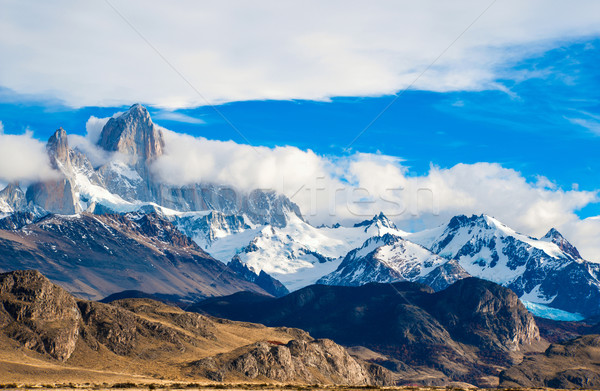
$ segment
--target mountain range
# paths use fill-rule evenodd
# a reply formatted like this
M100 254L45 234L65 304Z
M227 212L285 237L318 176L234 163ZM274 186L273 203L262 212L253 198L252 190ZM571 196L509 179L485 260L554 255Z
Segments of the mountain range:
M440 227L416 233L402 231L382 213L349 227L339 225L315 227L304 219L298 206L282 194L264 190L240 191L214 182L175 186L162 183L153 174L153 165L168 149L162 129L153 123L147 109L137 103L106 122L95 145L109 157L95 166L83 150L71 147L66 131L60 127L48 140L46 150L57 176L22 188L18 183L8 184L0 193L0 231L1 249L0 270L7 271L24 268L36 268L81 297L97 299L124 290L141 290L147 293L190 300L246 290L280 296L315 283L348 286L363 285L372 282L420 282L439 292L461 279L473 276L500 284L513 290L531 309L560 310L586 317L600 314L600 265L583 260L576 248L554 229L538 239L518 233L490 216L456 216Z

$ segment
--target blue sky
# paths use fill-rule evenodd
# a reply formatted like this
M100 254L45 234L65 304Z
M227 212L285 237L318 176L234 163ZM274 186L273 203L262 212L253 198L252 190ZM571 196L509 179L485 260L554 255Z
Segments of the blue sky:
M573 188L592 191L600 188L598 152L600 148L600 70L596 67L600 60L600 40L590 39L555 48L540 55L521 61L505 72L510 77L497 79L507 90L435 92L409 90L401 95L379 119L365 130L371 122L396 96L332 98L328 101L292 100L270 100L235 102L215 106L236 128L232 127L210 106L170 111L149 106L155 122L171 130L217 140L232 140L238 143L269 146L290 145L303 149L310 149L321 155L341 155L357 152L378 153L400 157L413 175L424 175L429 169L431 163L446 169L460 163L495 162L520 172L532 183L541 175L565 190ZM26 129L32 130L36 138L45 140L60 125L73 134L85 134L85 123L90 116L105 117L128 107L86 107L74 109L51 100L34 99L3 89L0 93L0 118L7 133L21 133ZM600 205L592 204L577 212L581 218L600 214Z

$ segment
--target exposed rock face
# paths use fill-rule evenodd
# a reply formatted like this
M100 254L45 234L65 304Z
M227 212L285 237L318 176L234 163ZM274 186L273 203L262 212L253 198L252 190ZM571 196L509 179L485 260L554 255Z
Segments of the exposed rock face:
M523 362L501 373L500 382L500 387L546 387L566 389L596 389L600 387L600 335L591 335L581 337L559 344L552 344L545 352L526 357Z
M531 344L540 340L539 330L532 316L526 309L513 292L494 283L474 278L469 278L458 281L447 289L432 296L428 304L429 310L445 327L456 338L462 342L477 346L483 350L491 350L506 349L516 351L522 346Z
M411 283L369 284L357 287L345 287L318 285L310 286L278 299L270 299L263 296L251 297L246 293L207 300L192 308L216 316L262 323L273 326L285 326L302 328L318 338L330 338L346 346L364 346L388 358L377 362L397 369L407 381L429 383L433 382L464 381L481 385L489 385L487 377L498 375L498 368L507 368L520 358L520 351L524 346L528 349L539 340L539 332L532 317L511 291L496 284L474 278L459 281L444 291L436 292L423 285ZM425 367L438 369L438 379L418 380L411 376Z
M10 213L24 209L27 205L26 197L24 192L20 187L18 183L9 183L4 189L0 191L0 213Z
M59 214L70 215L81 212L81 208L77 202L76 194L71 181L65 178L54 181L40 182L30 185L26 194L28 202L32 202L46 210Z
M260 342L241 349L232 354L224 354L198 361L192 364L196 370L215 380L222 380L232 375L252 379L263 377L282 382L300 381L310 383L340 384L349 385L388 385L392 383L392 377L390 373L384 370L373 373L370 365L360 362L348 354L344 348L327 339L313 340L309 338L300 340L292 340L286 344L277 341L269 342Z
M147 109L139 104L135 104L126 112L120 116L111 118L102 129L98 145L107 151L119 153L119 159L124 160L125 168L119 168L110 163L102 167L99 171L106 181L106 185L110 191L116 194L129 190L131 194L127 194L129 200L153 201L153 196L151 186L150 164L157 158L163 154L163 150L165 145L162 132L151 120ZM130 168L133 172L126 169Z
M150 160L162 155L164 147L164 142L162 131L154 125L146 108L139 104L134 104L127 112L115 118L110 118L102 130L98 144L99 146L108 151L117 151L131 158L131 162L135 164L139 164L142 171L145 170L145 163Z
M13 338L20 342L26 347L42 353L46 353L59 360L63 361L69 358L75 349L80 330L79 323L81 317L74 298L62 289L50 282L37 271L18 271L16 272L0 274L0 326Z
M70 149L68 143L67 134L65 130L61 127L50 137L47 143L46 147L48 154L51 158L51 164L55 169L59 170L59 164L65 165L65 164L69 163L68 161Z

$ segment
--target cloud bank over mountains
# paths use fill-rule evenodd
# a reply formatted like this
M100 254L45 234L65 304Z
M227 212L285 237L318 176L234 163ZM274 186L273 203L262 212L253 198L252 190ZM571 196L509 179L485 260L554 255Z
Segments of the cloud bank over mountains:
M587 222L584 229L575 211L600 200L597 192L565 190L556 187L549 179L541 177L533 184L520 173L496 163L457 164L450 168L440 168L432 165L426 175L415 175L399 158L376 154L356 153L344 156L324 156L294 147L254 147L229 141L217 141L175 133L164 129L165 154L153 164L153 173L169 184L184 185L203 181L224 184L238 189L249 190L257 188L272 189L285 194L299 205L304 215L314 224L360 221L381 211L404 227L420 229L443 223L456 214L490 214L525 233L541 236L551 227L558 227L568 233L577 231L579 236L589 236L590 244L600 231L600 225Z
M600 2L580 0L576 5L561 1L485 1L465 0L442 2L430 0L415 2L380 1L371 3L339 1L328 2L306 1L296 3L267 1L208 2L199 7L193 1L181 1L174 4L155 1L104 1L82 2L62 0L51 4L3 1L0 19L0 85L23 95L51 96L70 106L117 106L138 100L159 107L179 108L234 101L270 99L301 99L322 100L336 96L375 96L394 93L408 87L427 91L507 90L499 80L521 80L525 77L543 77L543 71L526 75L511 68L518 61L560 45L566 41L575 41L600 33ZM427 67L443 53L433 66Z

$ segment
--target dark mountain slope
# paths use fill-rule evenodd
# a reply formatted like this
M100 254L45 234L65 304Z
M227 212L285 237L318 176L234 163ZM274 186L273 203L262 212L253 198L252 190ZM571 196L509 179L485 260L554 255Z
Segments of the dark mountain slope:
M52 280L79 297L101 299L111 294L125 290L138 290L153 294L171 295L189 299L233 293L244 290L266 293L253 282L247 281L207 254L189 238L176 229L173 225L156 214L94 215L84 213L74 216L50 215L14 230L0 230L0 272L18 269L38 269Z

